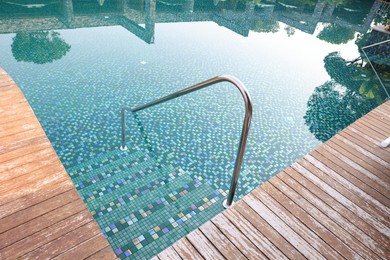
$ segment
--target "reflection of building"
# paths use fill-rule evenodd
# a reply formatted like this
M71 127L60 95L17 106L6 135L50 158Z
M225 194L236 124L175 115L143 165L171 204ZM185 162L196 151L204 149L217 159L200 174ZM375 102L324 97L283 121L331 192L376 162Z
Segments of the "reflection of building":
M18 6L15 9L15 4L10 1L0 1L0 33L7 33L49 30L69 29L89 27L112 26L119 25L136 35L147 43L152 43L154 39L155 11L156 5L155 0L147 0L142 7L142 11L132 8L123 0L105 1L101 6L99 2L68 0L63 0L47 5L43 5L37 8ZM140 24L144 24L143 28ZM10 15L6 16L7 12Z
M212 0L104 0L104 2L75 0L39 0L46 3L40 8L26 8L13 6L11 1L27 1L25 0L0 0L0 33L9 33L21 31L34 31L56 29L61 29L120 25L148 43L154 43L154 27L156 22L179 22L202 21L213 21L243 36L248 36L250 30L261 32L276 32L279 28L278 21L282 22L290 26L311 34L315 31L319 23L327 23L336 24L351 31L364 33L368 31L371 23L380 7L382 0L360 1L356 6L353 0L349 6L337 6L324 1L308 1L310 5L303 5L303 1L289 0L265 0L261 1L237 0L228 0L216 2Z
M285 0L277 0L273 2L273 7L266 6L265 12L269 15L270 12L279 21L298 29L311 34L314 33L318 23L331 23L339 25L356 32L365 33L370 27L370 25L376 14L380 6L380 1L365 1L363 6L356 5L354 9L342 6L338 7L334 4L326 3L322 1L318 1L314 6L297 5L285 4ZM358 18L354 21L348 21L348 17L352 16ZM261 13L264 8L259 7Z

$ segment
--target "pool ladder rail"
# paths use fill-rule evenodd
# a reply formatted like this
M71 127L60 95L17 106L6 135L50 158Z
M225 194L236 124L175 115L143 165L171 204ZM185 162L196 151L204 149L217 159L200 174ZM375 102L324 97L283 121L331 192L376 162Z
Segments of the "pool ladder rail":
M247 89L239 79L230 75L220 75L189 87L151 102L145 104L134 108L123 107L121 111L122 137L120 150L125 151L128 149L126 145L126 128L125 119L126 111L130 111L134 113L156 105L179 97L218 83L223 82L228 82L235 86L240 91L245 103L245 115L243 123L240 141L237 153L233 175L231 181L229 192L227 198L223 202L223 207L228 208L234 203L233 201L242 164L243 158L252 117L252 102L251 97Z

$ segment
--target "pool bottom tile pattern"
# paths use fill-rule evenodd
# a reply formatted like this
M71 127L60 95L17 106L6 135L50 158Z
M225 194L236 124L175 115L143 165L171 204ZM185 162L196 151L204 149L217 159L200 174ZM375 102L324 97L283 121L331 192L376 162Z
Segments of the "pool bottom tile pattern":
M163 164L156 156L147 150L135 147L132 151L113 150L94 159L68 169L68 172L72 179L83 200L99 225L103 234L108 240L117 257L124 259L132 258L141 259L147 259L157 254L223 210L221 201L226 197L227 190L214 187L199 174L185 171L179 167L167 163ZM164 162L168 162L165 157Z

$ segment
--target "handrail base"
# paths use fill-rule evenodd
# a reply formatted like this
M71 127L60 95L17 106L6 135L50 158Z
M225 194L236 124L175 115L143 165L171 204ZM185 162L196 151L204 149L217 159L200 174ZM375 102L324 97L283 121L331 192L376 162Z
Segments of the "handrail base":
M227 209L234 205L234 200L231 205L228 205L227 203L227 199L225 199L222 204L225 209Z
M120 150L123 151L128 151L128 147L126 145L124 146L120 146Z

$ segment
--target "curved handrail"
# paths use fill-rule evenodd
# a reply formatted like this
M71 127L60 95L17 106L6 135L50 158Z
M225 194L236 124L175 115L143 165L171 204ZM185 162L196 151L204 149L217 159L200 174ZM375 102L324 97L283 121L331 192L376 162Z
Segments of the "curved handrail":
M246 144L250 126L252 115L252 103L250 95L248 91L244 85L240 80L233 76L227 75L222 75L210 79L161 98L146 104L136 107L132 109L124 107L121 112L122 130L122 139L121 150L127 150L126 142L125 129L125 111L128 110L134 113L135 112L145 109L170 100L179 97L215 84L221 82L228 82L234 85L240 92L244 100L245 104L245 115L242 130L241 136L235 163L234 172L232 178L228 196L226 200L224 200L223 205L226 209L232 205L237 185L244 154Z

